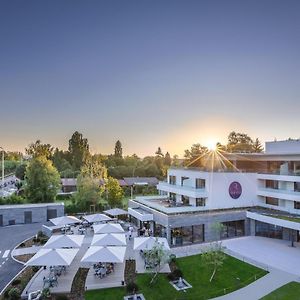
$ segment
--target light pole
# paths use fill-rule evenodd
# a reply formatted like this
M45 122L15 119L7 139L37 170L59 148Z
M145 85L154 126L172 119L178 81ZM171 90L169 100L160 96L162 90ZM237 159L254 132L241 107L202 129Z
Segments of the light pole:
M3 147L0 147L0 148L2 151L2 185L4 188L4 151Z

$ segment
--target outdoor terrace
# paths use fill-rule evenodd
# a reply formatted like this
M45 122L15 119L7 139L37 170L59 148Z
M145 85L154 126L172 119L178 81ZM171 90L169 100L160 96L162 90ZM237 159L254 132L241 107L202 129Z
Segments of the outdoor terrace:
M150 196L152 197L137 197L133 200L130 201L136 202L142 204L146 206L167 214L176 213L187 213L191 212L204 211L208 209L200 205L199 207L198 207L181 203L176 203L169 199L168 197L164 196L154 196L156 197Z

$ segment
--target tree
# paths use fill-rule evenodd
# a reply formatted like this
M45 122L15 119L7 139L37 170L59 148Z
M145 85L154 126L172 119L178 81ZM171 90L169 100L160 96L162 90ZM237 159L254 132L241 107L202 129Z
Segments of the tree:
M57 149L59 148L56 148L52 156L53 165L55 166L63 178L65 176L62 176L62 175L68 172L72 172L72 167L69 161L68 162L69 154L70 153Z
M180 164L179 158L178 155L175 154L173 157L172 162L172 166L178 167Z
M25 176L25 175L27 164L22 164L20 165L16 168L15 175L18 179L23 180L24 180Z
M105 179L107 176L107 170L105 166L102 163L101 157L97 155L92 155L94 156L88 156L84 163L84 164L81 169L81 174L84 176L88 176L92 178L101 179Z
M76 171L80 170L89 154L89 146L87 138L83 138L82 134L77 131L74 133L69 141L69 149L68 149L70 153L70 161L72 165L74 171Z
M166 166L170 166L172 162L171 156L170 156L169 152L166 152L164 159L164 163Z
M164 154L162 152L161 147L158 147L157 152L156 150L155 155L160 157L164 157Z
M256 153L261 153L263 150L263 145L262 147L261 143L258 138L256 138L253 144L253 151Z
M161 243L156 239L156 240L152 248L148 250L144 250L145 264L146 262L148 269L147 267L148 272L152 273L153 275L150 284L152 284L162 268L169 260L169 251L165 249L164 245Z
M60 177L57 169L53 166L51 161L44 156L39 156L32 159L27 167L25 175L26 184L25 188L25 192L28 199L32 202L36 203L43 202L41 203L49 202L53 202L60 187Z
M107 199L110 206L111 207L118 207L122 205L122 199L124 195L124 194L123 190L119 184L118 180L112 177L108 177L107 184L106 182L106 187Z
M254 152L253 149L253 141L247 134L243 133L237 133L234 131L232 131L228 136L228 138L227 151L233 153L245 152L248 153Z
M123 156L122 149L122 145L120 141L118 140L115 144L114 153L115 157L120 158L124 157Z
M49 159L51 158L53 151L53 147L49 144L42 144L40 140L38 140L34 143L32 143L26 148L25 149L26 154L31 156L34 158L41 156L43 156Z
M216 242L216 243L211 244L210 247L205 249L205 252L202 252L201 257L202 260L207 266L212 268L212 274L210 278L210 282L212 281L218 269L222 266L224 261L226 258L223 247L222 247L221 243Z
M75 203L77 207L80 211L85 211L89 209L91 205L95 205L96 208L97 206L101 200L101 196L103 192L103 191L99 186L99 181L92 178L88 176L79 175L77 178L77 192L74 196Z
M200 145L202 144L197 143L192 145L190 151L189 149L185 150L185 155L184 153L185 161L185 165L195 164L201 164L201 158L204 154L208 152L208 151L207 147Z

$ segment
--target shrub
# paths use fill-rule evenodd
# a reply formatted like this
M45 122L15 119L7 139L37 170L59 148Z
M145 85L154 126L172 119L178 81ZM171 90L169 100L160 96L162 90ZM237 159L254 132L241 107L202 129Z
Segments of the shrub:
M39 238L45 237L44 233L42 231L38 231L37 236Z
M19 289L17 288L12 288L8 293L9 299L12 300L17 300L21 299L21 293Z
M32 271L36 273L39 269L41 267L35 266L33 266L32 269Z
M9 295L10 289L6 289L3 295L5 299L9 298Z
M12 281L12 286L15 286L21 283L21 280L20 279L16 279Z
M126 287L128 293L131 294L132 294L138 291L138 285L134 282L129 282Z
M56 296L56 300L67 300L70 298L66 297L68 296L64 294L60 294Z
M23 241L20 245L20 247L25 247L25 243Z
M170 273L167 276L170 281L178 280L180 278L178 277L183 277L183 274L181 270L180 269L176 269L174 270Z
M170 262L176 262L176 255L174 254L170 254L169 259Z

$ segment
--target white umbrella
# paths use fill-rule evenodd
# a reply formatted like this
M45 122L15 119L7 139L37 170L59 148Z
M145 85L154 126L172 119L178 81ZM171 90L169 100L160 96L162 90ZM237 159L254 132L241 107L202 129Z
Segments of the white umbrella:
M52 235L45 245L42 247L47 248L51 248L51 249L68 247L69 248L80 248L83 242L84 236L82 235Z
M124 230L120 224L114 224L109 223L105 224L93 225L94 231L95 234L106 233L120 233L124 232Z
M134 244L133 249L136 250L148 250L152 249L155 245L160 244L162 244L164 249L166 250L170 250L170 248L168 242L166 238L154 237L136 237L138 238L134 238Z
M26 265L35 266L66 266L70 265L79 250L80 249L49 249L41 248L26 264Z
M125 257L126 247L115 247L117 246L112 247L92 246L91 246L85 254L81 261L81 262L86 263L92 263L101 262L106 263L104 262L113 263L121 263L123 262Z
M115 216L128 214L128 212L122 209L118 208L115 208L111 209L103 211L104 213L115 217Z
M65 226L71 224L80 223L81 221L77 218L73 216L62 216L64 217L59 217L51 219L50 220L54 225L59 226Z
M124 233L110 233L106 234L95 234L92 241L91 245L94 246L126 246L126 238Z
M112 220L111 218L104 214L93 214L89 215L83 216L84 219L90 223L106 221L108 221Z

